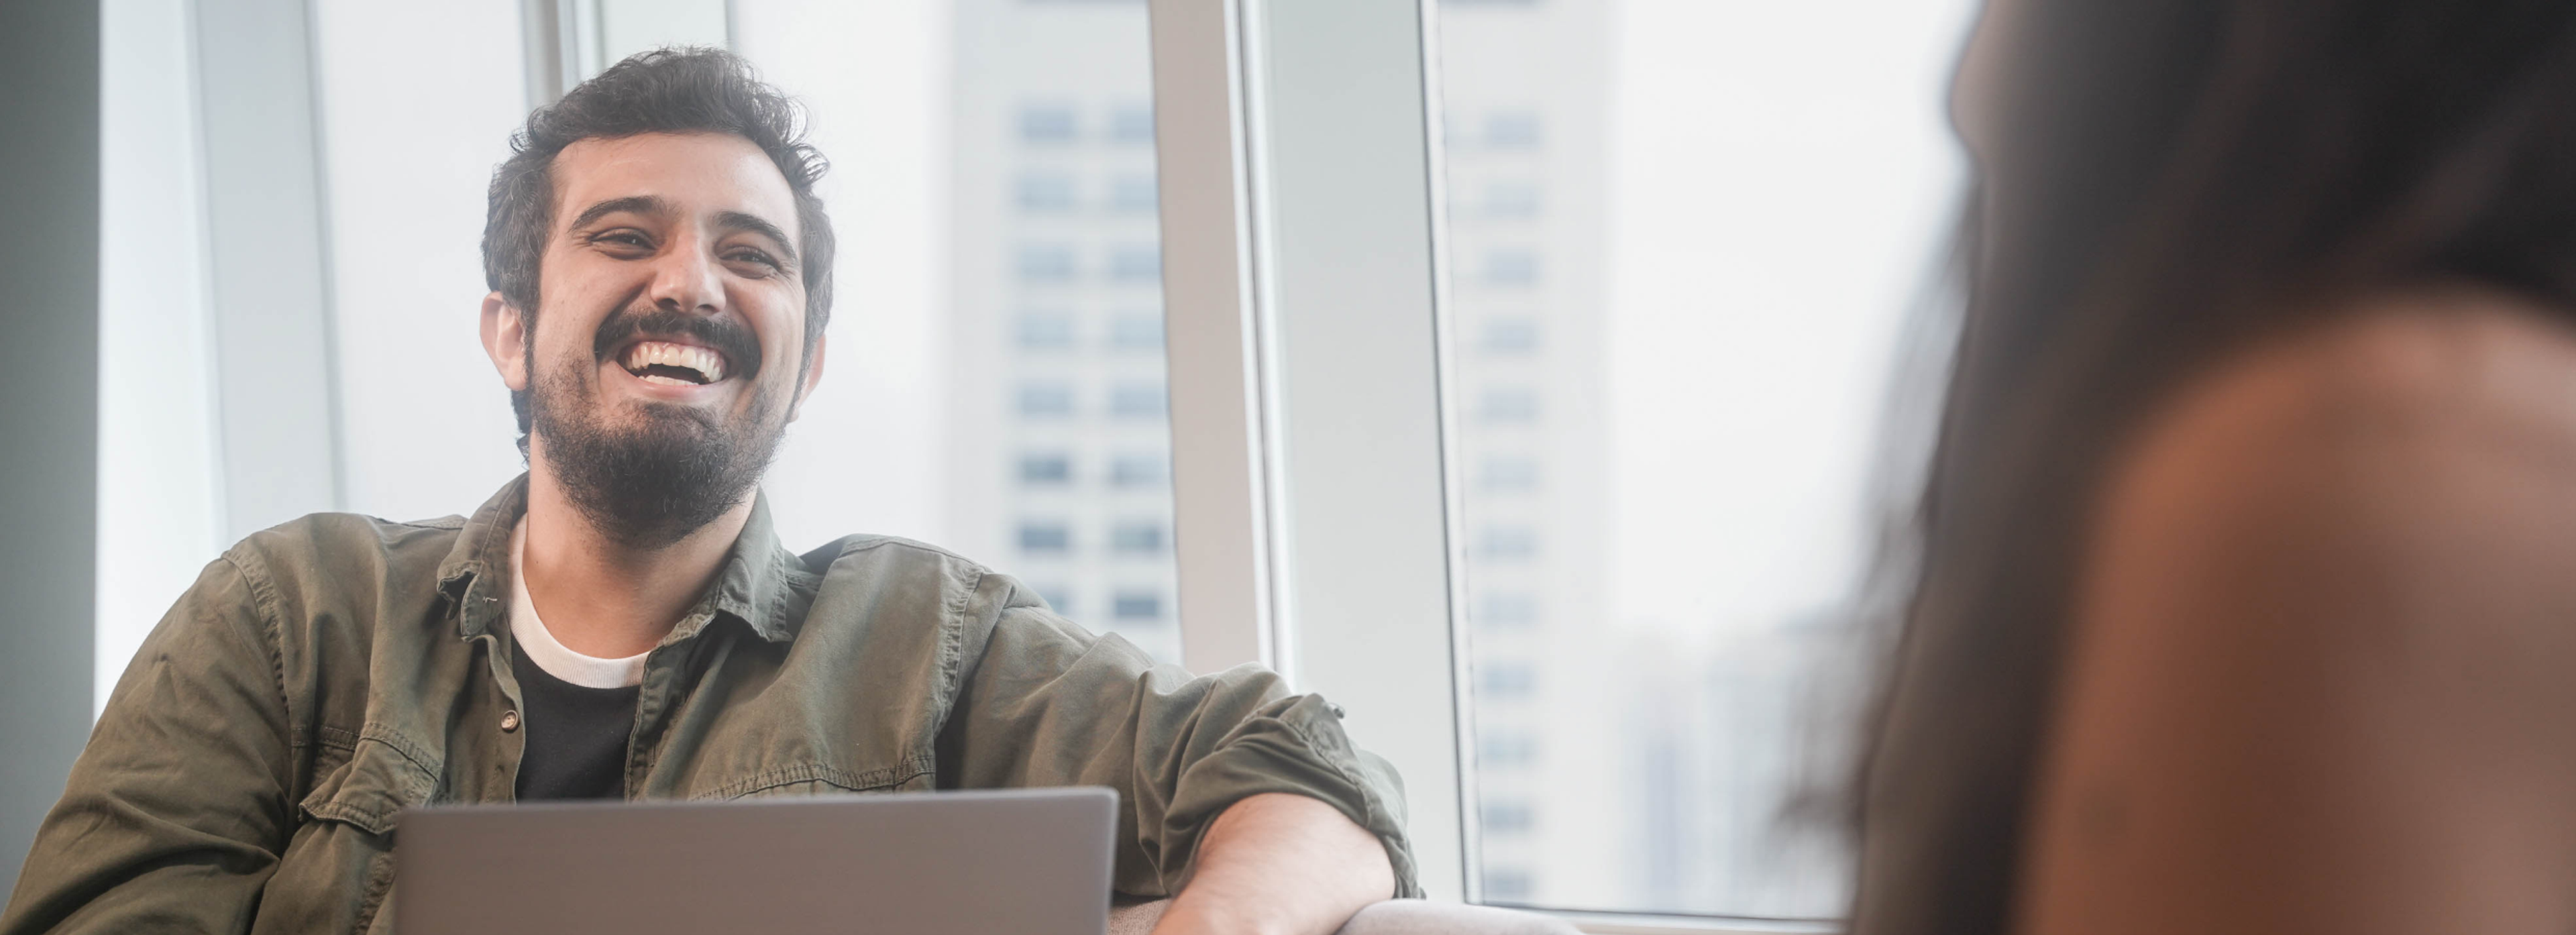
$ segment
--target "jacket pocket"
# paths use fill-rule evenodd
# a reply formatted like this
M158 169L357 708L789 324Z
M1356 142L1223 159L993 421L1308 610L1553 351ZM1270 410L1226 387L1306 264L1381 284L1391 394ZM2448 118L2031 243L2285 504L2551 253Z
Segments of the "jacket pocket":
M362 733L346 762L320 779L298 806L298 825L264 894L254 933L369 932L389 930L393 913L386 911L394 876L395 818L402 809L429 803L438 787L438 770L411 751L419 749L395 734L372 730Z

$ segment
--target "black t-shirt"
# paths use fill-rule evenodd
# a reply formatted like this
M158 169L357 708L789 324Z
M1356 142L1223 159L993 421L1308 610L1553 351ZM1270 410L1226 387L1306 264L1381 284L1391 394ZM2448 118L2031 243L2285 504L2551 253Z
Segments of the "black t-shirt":
M520 801L575 799L624 798L623 775L641 687L595 688L575 685L553 676L534 663L525 650L514 646L514 667L522 693L521 729L525 734L524 752L516 779L516 795Z

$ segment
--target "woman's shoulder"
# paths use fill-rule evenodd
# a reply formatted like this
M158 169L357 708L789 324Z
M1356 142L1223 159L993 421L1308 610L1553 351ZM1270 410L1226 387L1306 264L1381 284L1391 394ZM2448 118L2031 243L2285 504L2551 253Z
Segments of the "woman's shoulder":
M2193 593L2202 586L2307 591L2368 582L2437 608L2505 593L2563 596L2576 607L2576 577L2561 566L2576 552L2576 330L2555 310L2496 292L2455 289L2381 295L2333 315L2328 323L2252 347L2190 381L2143 423L2106 471L2089 526L2083 580L2092 599L2106 598L2103 584L2130 596Z
M2330 323L2249 349L2189 382L2146 422L2107 474L2080 565L2060 690L2039 781L2020 919L2033 931L2370 931L2562 929L2575 919L2550 887L2521 887L2479 868L2514 867L2539 880L2576 875L2576 809L2560 791L2576 781L2576 741L2562 721L2576 701L2576 573L2576 335L2553 309L2490 293L2461 290L2385 295L2334 314Z
M2576 468L2576 310L2557 309L2506 293L2463 286L2384 293L2348 302L2317 324L2256 343L2185 384L2138 434L2129 465L2222 441L2279 457L2332 462L2424 445L2539 458L2545 467Z

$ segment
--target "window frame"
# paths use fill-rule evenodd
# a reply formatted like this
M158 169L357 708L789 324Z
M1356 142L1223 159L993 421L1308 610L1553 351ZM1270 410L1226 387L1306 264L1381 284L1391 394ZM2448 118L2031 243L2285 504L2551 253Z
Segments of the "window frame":
M1423 883L1433 898L1484 902L1476 867L1480 836L1468 660L1458 417L1449 285L1438 60L1438 0L1150 0L1171 419L1177 599L1186 665L1201 673L1255 661L1348 705L1354 741L1391 759L1407 780L1411 833ZM1840 922L1541 909L1592 933L1831 932Z

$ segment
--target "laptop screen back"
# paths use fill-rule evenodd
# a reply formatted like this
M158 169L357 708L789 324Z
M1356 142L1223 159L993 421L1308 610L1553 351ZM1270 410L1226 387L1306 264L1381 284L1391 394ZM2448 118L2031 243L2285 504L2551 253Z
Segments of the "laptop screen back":
M399 820L394 907L397 929L407 935L611 932L633 935L722 932L1101 935L1106 929L1117 796L1104 788L1075 788L764 799L718 803L555 803L406 810Z

